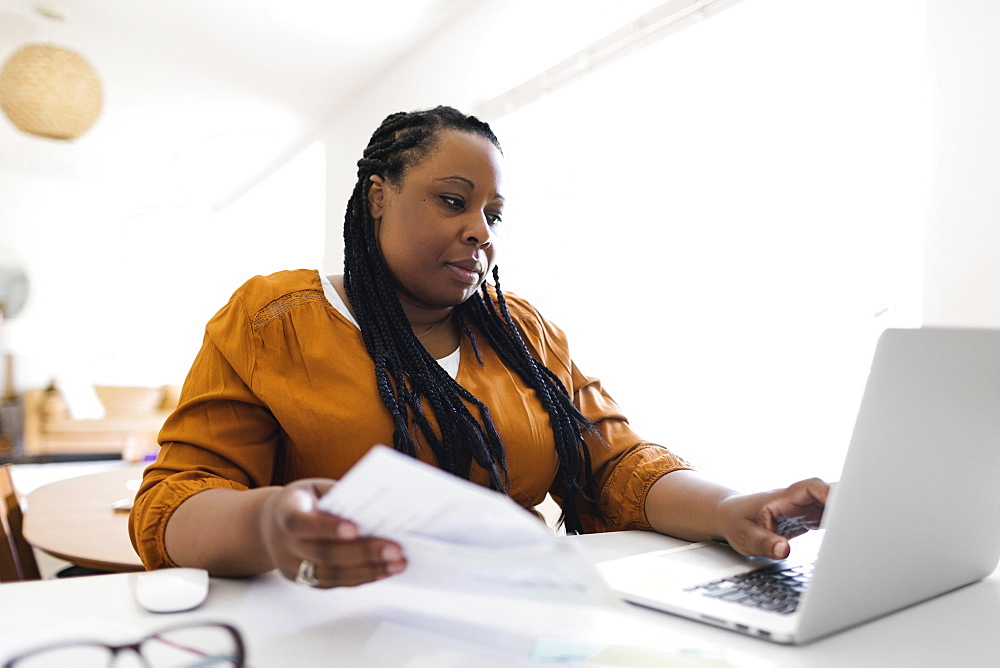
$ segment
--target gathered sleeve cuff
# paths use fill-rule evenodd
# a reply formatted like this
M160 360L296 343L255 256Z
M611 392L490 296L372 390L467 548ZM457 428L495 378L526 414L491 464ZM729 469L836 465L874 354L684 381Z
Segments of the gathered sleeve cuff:
M676 470L689 469L689 464L662 446L649 443L640 443L630 449L618 461L600 492L599 505L603 513L607 530L626 530L630 529L653 530L645 514L645 501L650 488L663 476Z
M132 543L144 566L149 570L178 566L170 557L166 549L165 538L166 527L172 514L181 504L192 496L205 490L221 488L243 490L248 488L236 482L222 478L189 473L176 475L168 481L163 481L136 499L129 525L130 536Z

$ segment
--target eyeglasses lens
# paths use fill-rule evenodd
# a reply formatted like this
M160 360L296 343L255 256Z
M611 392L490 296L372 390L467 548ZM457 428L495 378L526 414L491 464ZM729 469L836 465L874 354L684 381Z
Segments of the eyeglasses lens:
M148 637L141 645L142 654L153 668L170 667L188 667L221 668L241 665L238 641L226 627L205 625L173 629Z
M113 651L105 646L97 645L78 644L64 647L57 647L40 651L21 658L14 665L18 668L55 668L63 666L98 667L104 668L115 665L115 657Z
M170 629L148 636L137 645L138 652L131 646L114 649L98 644L83 643L43 649L19 658L13 665L18 668L134 668L240 668L244 665L240 640L229 628L210 624Z

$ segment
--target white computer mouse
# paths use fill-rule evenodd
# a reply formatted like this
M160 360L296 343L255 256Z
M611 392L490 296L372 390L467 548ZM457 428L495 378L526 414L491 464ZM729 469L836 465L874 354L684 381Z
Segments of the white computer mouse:
M207 570L192 568L168 568L133 574L130 583L134 598L141 607L151 612L161 613L180 612L196 608L206 599L209 588L209 579Z

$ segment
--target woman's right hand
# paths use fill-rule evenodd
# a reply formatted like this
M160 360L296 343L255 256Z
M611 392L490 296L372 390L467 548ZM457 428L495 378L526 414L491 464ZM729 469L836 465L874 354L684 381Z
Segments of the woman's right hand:
M260 528L263 544L273 565L288 579L295 580L303 563L307 561L314 564L315 587L324 588L359 585L388 577L405 569L406 561L398 544L389 540L372 537L361 537L355 524L348 520L320 510L317 505L318 501L336 482L328 479L304 479L289 484L270 496L261 509Z

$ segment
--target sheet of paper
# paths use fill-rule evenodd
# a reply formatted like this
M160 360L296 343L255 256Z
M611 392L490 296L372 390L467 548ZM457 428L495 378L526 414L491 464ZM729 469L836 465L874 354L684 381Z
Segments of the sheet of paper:
M376 446L357 463L319 503L320 509L355 521L363 535L379 536L399 542L409 563L406 571L397 577L401 583L466 591L487 592L574 603L620 604L618 598L610 592L592 565L579 553L571 540L554 536L548 527L505 495L464 480L383 446Z

